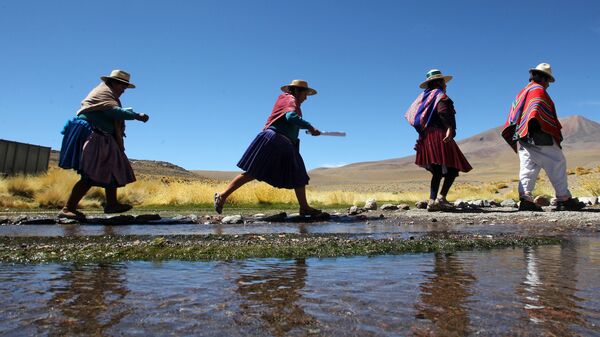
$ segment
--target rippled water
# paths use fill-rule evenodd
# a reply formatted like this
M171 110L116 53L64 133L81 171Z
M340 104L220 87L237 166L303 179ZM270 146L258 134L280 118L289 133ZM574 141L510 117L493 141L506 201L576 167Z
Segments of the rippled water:
M414 335L421 336L508 335L545 336L600 335L600 237L573 239L562 245L527 248L461 252L449 254L418 254L391 256L283 260L279 259L261 259L224 262L133 262L98 265L45 264L39 265L18 265L0 264L0 334L5 335L151 335L300 336L311 335L344 336L383 336Z

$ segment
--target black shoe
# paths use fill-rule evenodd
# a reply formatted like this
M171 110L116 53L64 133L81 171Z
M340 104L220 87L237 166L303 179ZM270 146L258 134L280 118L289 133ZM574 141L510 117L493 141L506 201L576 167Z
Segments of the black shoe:
M584 208L586 204L580 201L576 198L570 198L564 201L558 201L557 204L556 208L552 209L555 211L578 211Z
M543 212L543 209L539 206L535 204L535 203L522 198L521 197L518 210L521 211L526 211Z

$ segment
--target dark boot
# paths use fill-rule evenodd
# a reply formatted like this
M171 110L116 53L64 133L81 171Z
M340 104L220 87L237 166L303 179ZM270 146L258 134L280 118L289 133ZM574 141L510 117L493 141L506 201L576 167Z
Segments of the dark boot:
M535 204L535 203L525 199L521 198L520 201L518 210L521 211L526 211L543 212L543 209L539 206Z
M584 208L586 204L580 201L576 198L570 198L564 201L558 201L557 204L556 208L553 209L553 211L578 211Z

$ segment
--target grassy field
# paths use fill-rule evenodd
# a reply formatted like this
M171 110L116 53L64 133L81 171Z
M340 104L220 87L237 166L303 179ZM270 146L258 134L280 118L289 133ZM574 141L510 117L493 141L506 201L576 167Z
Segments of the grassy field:
M118 190L120 202L130 203L140 208L211 208L214 191L222 191L228 182L187 179L189 178L140 175L138 181ZM0 207L12 209L57 209L63 206L73 185L80 177L74 172L52 167L47 173L37 176L19 176L0 178ZM372 189L366 191L361 188L352 189L352 185L319 187L308 186L307 193L310 204L320 207L333 207L361 205L369 198L375 198L379 203L410 203L427 199L428 188L427 184L408 190L404 189L399 192L382 192ZM292 208L297 206L294 190L277 189L261 182L253 182L236 191L227 201L226 207L243 208ZM448 198L451 200L460 199L487 199L491 200L518 199L515 180L473 184L467 183L455 183ZM600 166L594 169L576 168L569 170L572 191L576 196L600 196ZM100 208L104 199L103 189L93 188L81 202L80 207L89 209ZM545 177L541 174L535 193L539 195L553 196L553 189Z

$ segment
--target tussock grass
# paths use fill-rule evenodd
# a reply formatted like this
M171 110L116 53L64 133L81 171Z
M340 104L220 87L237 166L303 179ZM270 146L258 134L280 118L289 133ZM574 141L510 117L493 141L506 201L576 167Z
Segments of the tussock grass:
M140 176L138 181L118 190L119 201L143 207L178 206L195 206L208 207L212 205L214 192L224 190L228 182L182 179L172 179L168 177L152 176ZM80 179L75 172L52 167L47 173L37 176L20 176L0 178L0 208L59 208L64 206L74 184ZM334 207L356 205L361 207L368 198L375 198L379 204L388 203L411 203L428 199L428 184L418 185L419 190L408 190L400 192L379 192L375 191L363 192L352 191L352 187L345 187L345 190L332 190L314 189L309 185L307 189L307 196L310 203L318 207ZM252 182L244 186L234 193L227 201L228 206L236 207L282 205L297 206L294 190L278 189L261 182ZM474 183L455 183L448 197L451 200L462 199L466 200L485 199L500 201L506 199L518 199L517 184L511 180L504 182ZM586 171L579 169L571 186L573 193L580 196L600 195L600 167ZM96 208L101 206L105 199L104 190L100 188L92 188L79 205L83 208ZM535 195L553 196L554 191L544 174L541 174L536 186Z

